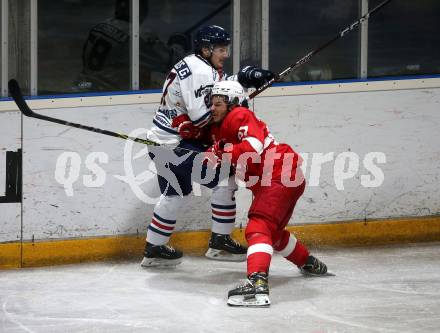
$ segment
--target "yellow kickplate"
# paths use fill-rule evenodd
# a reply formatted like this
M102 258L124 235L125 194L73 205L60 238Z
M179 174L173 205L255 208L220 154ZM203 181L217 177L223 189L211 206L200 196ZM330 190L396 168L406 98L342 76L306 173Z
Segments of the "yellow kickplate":
M357 246L380 245L415 242L436 241L440 240L440 216L434 217L410 218L389 220L354 221L342 223L314 224L294 226L286 228L295 234L297 238L301 240L306 244L310 246Z
M136 254L141 253L144 241L143 237L129 236L121 236L119 237L109 237L95 238L64 240L44 241L31 243L32 242L23 242L23 267L30 267L52 265L76 263L127 258L133 258Z
M0 243L0 269L6 269L21 268L21 242L15 242L13 243Z
M0 243L0 269L79 263L84 262L121 259L141 259L145 241L144 235L140 236L123 236L77 239L30 242ZM320 224L308 224L289 226L287 229L306 245L315 247L336 246L359 246L391 244L413 242L440 241L440 216L433 217L413 218L386 220L355 221ZM171 239L171 244L185 253L201 255L205 253L208 246L210 231L176 232ZM238 229L233 232L234 238L245 244L244 229Z

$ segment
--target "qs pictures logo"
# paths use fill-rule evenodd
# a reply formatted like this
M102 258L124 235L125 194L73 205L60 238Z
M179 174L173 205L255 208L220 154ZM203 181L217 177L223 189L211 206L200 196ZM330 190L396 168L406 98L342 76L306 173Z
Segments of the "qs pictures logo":
M148 156L148 152L151 147L142 146L127 139L124 147L123 158L123 174L113 174L105 170L110 169L109 164L110 159L108 153L104 152L92 152L88 154L84 160L78 152L64 152L58 156L55 169L54 177L57 183L63 186L67 196L74 196L76 189L82 185L89 188L97 188L104 187L108 181L108 176L112 177L127 184L138 199L148 204L155 204L160 196L156 177L157 172L153 162ZM129 136L134 137L143 137L148 133L147 129L139 128L130 133ZM120 161L113 161L110 163L120 163ZM138 174L135 173L140 170Z
M129 186L133 194L141 201L148 204L155 204L160 196L158 181L158 175L164 179L168 185L173 187L179 195L183 195L179 182L174 173L170 170L170 165L178 167L189 157L194 158L193 169L187 171L194 188L193 194L197 196L203 195L198 184L206 184L213 178L214 174L201 177L201 167L206 156L204 152L198 153L190 150L176 154L171 146L146 146L127 140L124 147L122 165L120 159L110 161L109 154L102 152L90 152L83 161L80 154L76 152L64 152L58 156L55 171L55 181L62 185L67 196L73 196L77 187L82 185L89 188L112 186L108 191L121 191L121 187L116 184L107 184L109 176ZM300 154L303 160L301 167L309 187L318 187L323 184L332 185L338 191L346 191L347 185L368 188L378 187L382 185L385 179L385 175L380 165L386 163L386 155L381 152L370 152L360 156L354 152L305 153ZM266 154L265 159L261 162L261 156L252 156L251 160L257 163L264 163L264 168L274 164L278 154ZM138 128L130 133L130 137L145 137L149 130L142 128ZM253 185L245 182L239 177L243 175L236 167L236 181L239 186L246 187ZM270 186L271 176L266 179L257 179L253 175L247 182L261 181L261 186ZM284 156L283 163L283 173L289 175L284 169L291 167L288 162L292 160ZM285 186L295 186L295 182L285 179L280 179ZM105 170L120 170L116 174ZM242 155L244 162L251 157Z

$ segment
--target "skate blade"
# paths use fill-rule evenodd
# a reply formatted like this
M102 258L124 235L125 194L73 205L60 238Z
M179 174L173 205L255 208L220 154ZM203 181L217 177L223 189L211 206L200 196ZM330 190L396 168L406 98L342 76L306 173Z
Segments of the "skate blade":
M205 253L205 257L206 257L212 260L225 261L238 262L242 262L246 260L246 254L234 254L221 250L220 250L209 248L207 252Z
M328 277L335 276L337 275L330 271L328 271L324 274L316 274L305 271L301 269L299 269L301 274L306 277Z
M148 258L144 257L141 263L141 266L146 268L151 267L159 267L157 268L164 267L174 267L182 263L182 258L175 259L171 259L153 258Z
M258 294L254 296L256 297L247 298L243 296L239 295L229 297L227 303L229 306L238 307L269 307L271 303L270 302L269 296L265 294Z

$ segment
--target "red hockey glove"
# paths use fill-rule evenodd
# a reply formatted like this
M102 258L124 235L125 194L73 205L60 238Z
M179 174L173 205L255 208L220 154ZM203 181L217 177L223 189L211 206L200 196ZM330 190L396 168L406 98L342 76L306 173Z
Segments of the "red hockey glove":
M224 152L224 147L226 143L224 139L219 141L215 141L213 145L208 148L205 153L206 160L208 161L208 165L214 168L221 164L223 152Z
M181 114L173 119L172 126L173 128L177 128L177 130L180 136L184 139L197 139L200 135L200 129L196 126L193 124L188 115L184 114Z

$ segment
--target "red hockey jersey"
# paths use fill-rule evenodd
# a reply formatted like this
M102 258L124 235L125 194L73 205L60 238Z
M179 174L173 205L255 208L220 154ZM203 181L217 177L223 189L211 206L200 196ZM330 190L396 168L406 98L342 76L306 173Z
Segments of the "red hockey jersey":
M296 168L301 165L302 159L289 145L277 143L264 122L256 117L252 111L244 107L236 107L226 115L221 124L216 124L211 127L212 138L216 141L225 140L225 156L229 153L232 164L236 167L237 175L243 180L247 182L247 187L252 187L255 185L270 186L270 180L284 180L281 182L287 186L295 181ZM302 183L302 180L297 179L296 186Z

